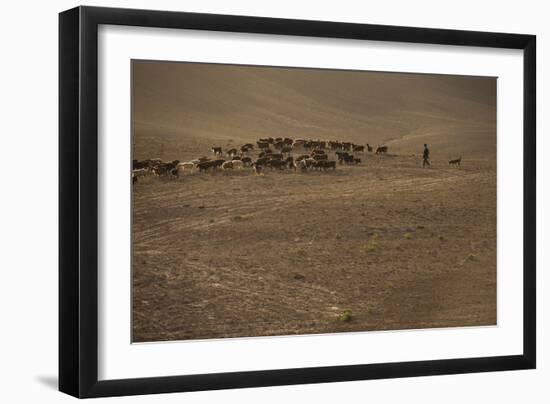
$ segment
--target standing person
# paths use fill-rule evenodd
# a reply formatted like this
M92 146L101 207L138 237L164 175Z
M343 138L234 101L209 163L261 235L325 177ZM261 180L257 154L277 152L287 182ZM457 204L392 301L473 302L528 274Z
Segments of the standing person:
M423 160L422 165L423 169L426 165L430 166L429 155L430 152L426 143L425 145L424 143Z

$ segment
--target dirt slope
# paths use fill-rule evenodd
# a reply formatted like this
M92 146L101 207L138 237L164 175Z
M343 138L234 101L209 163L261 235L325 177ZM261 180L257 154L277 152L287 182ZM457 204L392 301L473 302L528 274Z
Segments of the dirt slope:
M203 64L177 63L133 62L134 90L134 141L136 158L147 158L153 155L167 159L179 159L184 151L204 152L203 145L195 147L195 143L205 140L225 147L230 139L238 143L249 142L261 137L277 137L337 139L374 144L388 143L403 153L421 152L423 142L433 142L444 148L445 158L454 156L456 150L478 157L490 155L493 159L496 148L496 79L433 75L421 75L304 69L282 69Z

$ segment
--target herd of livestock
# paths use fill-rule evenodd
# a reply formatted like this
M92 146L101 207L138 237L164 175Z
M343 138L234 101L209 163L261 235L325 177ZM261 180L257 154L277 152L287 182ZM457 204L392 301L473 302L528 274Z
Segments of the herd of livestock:
M255 144L247 143L237 148L232 148L225 151L217 145L211 148L212 157L203 156L193 160L184 162L177 160L166 162L159 159L133 160L133 183L137 182L139 177L150 175L163 176L174 176L178 177L195 171L202 172L221 170L240 170L244 168L252 168L256 174L261 174L265 169L278 170L291 170L305 172L309 170L315 170L324 171L328 169L336 170L337 164L361 164L361 158L357 156L365 153L365 146L349 142L279 138L260 138ZM376 148L374 152L378 155L387 153L388 147L383 145ZM366 143L366 152L373 153L373 147ZM334 160L329 157L332 153Z

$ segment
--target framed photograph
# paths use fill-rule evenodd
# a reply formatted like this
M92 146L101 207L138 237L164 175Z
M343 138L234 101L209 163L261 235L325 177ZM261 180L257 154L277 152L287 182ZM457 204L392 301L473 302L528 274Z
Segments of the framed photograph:
M79 398L527 369L536 367L535 208L536 37L527 35L173 12L80 7L59 14L59 145L60 149L59 390Z

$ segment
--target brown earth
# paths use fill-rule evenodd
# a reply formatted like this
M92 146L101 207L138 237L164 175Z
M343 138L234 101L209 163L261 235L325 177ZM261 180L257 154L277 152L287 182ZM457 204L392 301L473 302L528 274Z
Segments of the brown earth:
M263 176L256 176L249 170L231 173L193 174L177 180L147 179L135 185L134 192L133 341L170 340L415 328L485 325L496 324L496 276L495 169L482 160L466 160L461 170L438 166L423 170L417 157L368 157L362 166L340 167L334 172L318 173L268 172ZM342 321L341 316L347 310L351 310L351 321Z
M210 147L217 144L225 149L266 136L281 136L346 140L364 144L389 144L391 155L379 157L364 152L360 166L338 166L334 172L268 172L259 177L250 170L187 175L178 179L141 177L133 191L133 338L134 342L376 330L489 325L496 324L496 110L493 80L419 75L363 75L360 80L349 71L336 85L318 72L292 69L294 75L280 69L153 63L134 63L134 158L190 159L209 154ZM419 154L425 141L432 149L432 168L421 169ZM463 155L463 167L450 169L446 160Z

